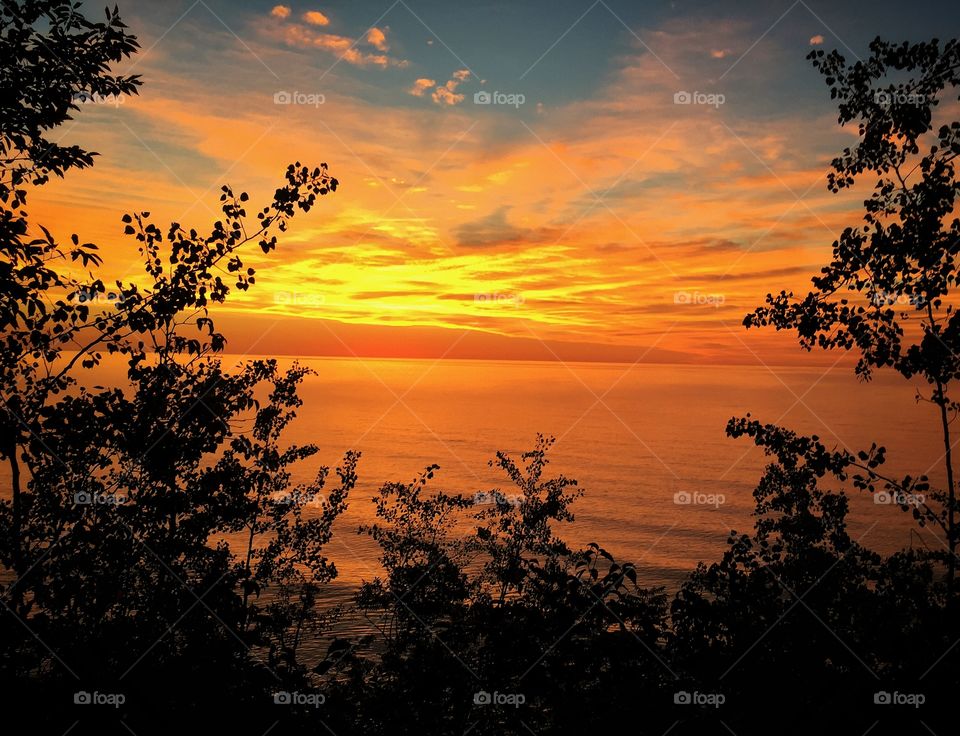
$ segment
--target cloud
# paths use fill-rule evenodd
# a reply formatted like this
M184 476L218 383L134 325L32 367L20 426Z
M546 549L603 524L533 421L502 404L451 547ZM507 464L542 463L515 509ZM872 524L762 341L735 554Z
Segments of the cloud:
M327 26L330 22L329 18L322 12L313 10L315 11L306 11L302 16L304 21L311 25L318 26ZM287 12L289 15L289 10Z
M389 56L385 53L371 53L360 50L356 46L364 40L380 52L386 52L388 48L385 32L378 28L372 28L365 32L363 39L357 39L347 36L317 31L314 27L324 27L330 24L329 17L317 10L303 12L301 17L305 26L295 22L279 26L274 26L266 31L268 35L280 39L289 46L301 48L314 48L338 54L341 60L356 66L396 67L403 68L409 65L407 61ZM269 14L282 20L289 19L292 11L288 6L276 5Z
M722 59L727 57L732 53L730 49L717 49L711 50L710 54L712 58L718 59Z
M436 87L431 96L435 104L453 106L458 104L464 100L464 95L456 91L459 86L471 76L471 72L467 69L462 69L454 72L450 79L442 85ZM437 82L427 79L418 79L408 93L422 97L426 90L434 86Z
M452 79L443 86L437 88L431 96L434 102L442 105L444 104L453 106L463 101L464 95L455 92L456 84Z
M366 42L381 51L387 51L389 48L387 41L385 32L379 28L373 27L367 31L365 38Z
M407 66L407 61L391 57L385 54L376 54L366 53L356 48L357 41L351 38L337 34L319 33L298 25L286 26L283 32L283 40L287 45L302 48L314 48L339 54L341 59L355 66L376 66L382 68L393 66L402 68Z
M818 34L810 38L809 41L810 45L819 45L824 43L824 39L823 35Z
M470 248L487 248L509 243L538 243L548 241L555 238L556 234L554 230L549 228L523 228L512 225L507 216L511 208L508 204L499 207L490 214L477 220L461 224L455 231L458 246Z
M675 290L723 293L729 305L751 305L770 289L807 289L806 272L787 270L810 262L827 241L821 218L834 233L847 225L845 214L822 186L808 196L816 217L796 204L788 189L801 191L821 178L836 136L828 137L836 118L825 101L822 126L809 124L814 111L758 121L730 106L725 126L707 116L679 115L671 100L677 84L652 54L639 47L585 99L551 99L546 116L536 119L536 136L496 116L483 116L465 139L455 110L447 110L443 95L476 92L468 71L445 64L358 86L353 67L342 64L326 80L338 103L324 108L325 118L357 156L331 155L327 136L317 136L313 115L283 115L279 134L262 137L268 121L263 111L264 89L247 90L244 99L229 101L213 93L225 83L243 86L242 66L201 64L188 76L173 62L164 83L129 109L144 140L173 152L172 166L194 190L208 187L210 173L238 164L235 177L253 191L271 191L295 140L302 161L333 160L333 170L341 181L354 182L350 197L324 202L328 217L305 218L284 237L282 258L269 260L272 288L298 292L308 287L326 295L326 316L369 325L391 317L408 323L530 336L523 314L545 338L643 344L663 332L660 314L681 321L664 343L700 355L708 344L726 345L727 357L745 353L723 324L731 316L674 302ZM153 201L161 220L179 218L195 199L180 183L137 156L138 140L104 125L100 184L81 192L70 208L44 219L81 222L76 228L112 243L114 232L102 207L84 207L93 190L101 201ZM280 73L309 75L318 62L354 50L385 59L399 52L382 52L367 42L368 24L342 26L335 10L329 28L310 26L300 18L304 8L327 6L318 0L293 9L287 18L270 17L271 4L263 4L255 30L270 47L253 46ZM755 39L741 28L706 25L649 39L653 49L684 78L706 79L717 71L712 49L746 49ZM769 82L777 52L795 56L797 51L759 43L735 78ZM250 301L238 302L240 336L256 331L246 321L260 308L275 310L271 292L255 291ZM473 294L524 294L525 308L476 308ZM409 183L430 185L427 191L410 194L402 217L379 217ZM401 102L411 85L426 99L420 105ZM286 352L299 350L299 329L285 339ZM382 182L371 176L363 160L384 173ZM196 210L191 216L202 221L218 213ZM444 106L446 123L437 122L435 104ZM401 47L390 27L385 34L394 49ZM750 150L777 169L774 176ZM437 81L447 91L432 100ZM236 152L250 150L240 163ZM383 97L366 97L375 88Z
M436 84L435 80L424 78L419 78L414 83L412 87L407 92L413 96L422 97L428 89L433 88Z

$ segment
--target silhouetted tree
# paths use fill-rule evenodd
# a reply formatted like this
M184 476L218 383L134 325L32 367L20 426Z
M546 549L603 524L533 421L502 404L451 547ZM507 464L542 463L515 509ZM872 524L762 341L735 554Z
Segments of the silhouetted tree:
M931 523L943 531L945 550L936 556L946 565L948 587L953 595L958 541L956 484L950 424L960 408L948 393L952 382L960 375L960 316L949 298L958 276L956 259L960 248L960 221L954 216L959 186L955 161L960 153L960 121L937 121L935 114L941 98L956 98L960 80L960 44L955 40L897 44L875 39L868 59L850 64L837 52L812 51L808 57L824 76L839 107L840 124L858 123L859 142L835 158L827 181L832 192L851 187L865 174L877 175L877 183L864 204L864 225L846 228L833 246L833 259L813 281L815 289L799 300L787 292L767 296L767 304L745 318L746 327L770 325L796 331L803 348L856 350L860 355L856 373L866 381L876 367L891 367L906 378L921 376L931 388L927 399L937 406L944 448L945 488L930 491L931 504L913 502L929 490L926 476L886 479L873 470L884 460L883 447L859 455L867 479L864 487L874 492L874 484L885 484L905 511L911 511L921 524Z
M348 454L339 472L340 484L321 499L328 471L324 467L311 484L292 485L291 467L318 452L315 445L284 447L279 438L300 404L296 388L308 371L296 366L283 373L275 360L251 361L231 373L216 356L226 345L208 310L255 283L255 273L241 261L241 250L251 242L269 254L295 212L308 212L320 197L338 189L326 166L290 165L271 203L247 216L248 196L224 186L220 197L223 218L205 233L173 223L162 231L145 212L124 216L125 232L139 243L147 283L103 284L94 271L102 262L93 243L58 244L48 229L29 220L28 189L94 162L92 152L50 142L50 132L79 110L87 96L135 94L140 79L110 75L109 68L139 48L113 9L100 24L87 20L74 3L30 0L0 8L0 167L0 372L0 457L10 465L11 493L0 502L0 565L11 572L1 589L12 621L2 628L2 669L8 685L37 695L56 682L76 690L89 683L144 693L164 681L168 697L155 700L157 714L177 703L185 711L207 707L216 692L265 701L278 682L305 682L306 670L296 657L304 630L317 620L317 588L337 574L322 550L356 480L356 454ZM127 384L106 389L81 379L102 364L104 353L120 356L127 364ZM242 547L227 537L243 533Z

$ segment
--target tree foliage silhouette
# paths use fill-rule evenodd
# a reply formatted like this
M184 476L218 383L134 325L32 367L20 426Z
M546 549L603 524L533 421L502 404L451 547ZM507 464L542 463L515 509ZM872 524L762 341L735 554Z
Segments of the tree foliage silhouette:
M22 689L111 683L147 693L157 678L170 681L170 702L156 705L161 714L173 703L198 707L219 692L264 693L264 681L299 681L306 670L296 655L305 628L317 621L316 591L337 572L322 551L356 481L357 454L349 453L338 471L340 483L322 498L328 470L322 468L312 483L292 485L291 467L317 453L315 445L284 447L280 436L300 405L296 389L309 371L297 366L282 372L274 360L257 360L228 372L217 356L227 343L215 327L210 307L255 284L255 271L242 263L242 249L252 243L269 254L294 214L307 211L339 185L326 168L291 164L270 204L248 214L248 195L223 186L220 199L223 218L205 232L176 223L162 229L145 212L123 215L124 231L139 244L146 281L107 285L97 277L98 247L73 235L69 246L57 242L47 228L31 221L27 207L28 188L93 164L95 153L50 141L50 132L77 113L89 96L134 94L141 81L135 76L111 76L109 68L139 48L114 9L99 24L85 18L74 3L46 0L3 5L0 17L3 116L0 120L0 297L2 399L0 457L10 465L11 494L0 503L0 563L14 574L3 587L7 610L20 624L3 628L3 670ZM126 361L126 385L106 389L89 384L107 353ZM244 544L230 543L230 535L243 535Z
M865 487L874 492L874 484L886 486L922 524L931 523L943 531L945 549L936 555L946 564L948 589L954 594L958 540L956 483L950 425L960 406L950 395L951 384L960 374L960 317L949 295L957 280L957 255L960 250L960 224L955 211L960 185L955 165L960 152L960 121L940 120L935 115L942 98L956 98L960 84L960 45L957 41L896 44L875 39L868 59L850 65L839 52L812 51L808 57L822 74L838 104L840 125L858 124L859 142L834 159L827 183L833 192L850 187L867 174L878 178L864 205L863 225L845 229L833 246L833 259L812 282L815 289L799 300L787 292L767 296L766 303L744 319L746 327L766 326L796 331L802 348L856 350L860 355L856 370L866 380L875 368L890 367L906 378L921 376L931 389L925 398L937 406L944 449L945 488L930 491L925 475L897 480L881 477L875 470L885 459L883 447L860 453L858 466L866 473ZM917 496L929 496L934 503L919 505L910 501Z

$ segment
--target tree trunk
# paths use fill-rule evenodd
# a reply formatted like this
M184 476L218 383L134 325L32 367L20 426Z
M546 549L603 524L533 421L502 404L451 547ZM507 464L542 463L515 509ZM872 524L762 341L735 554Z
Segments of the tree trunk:
M955 530L955 486L953 472L951 438L947 406L947 400L944 390L943 384L937 381L937 402L940 408L941 424L945 450L945 461L947 481L948 503L947 525L949 558L948 557L947 574L948 598L953 598L956 563L956 550L957 540Z

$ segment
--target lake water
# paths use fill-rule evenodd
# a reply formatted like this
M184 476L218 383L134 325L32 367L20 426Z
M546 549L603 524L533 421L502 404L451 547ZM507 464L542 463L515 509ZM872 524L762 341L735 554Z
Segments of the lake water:
M515 492L505 477L487 464L499 449L518 454L534 447L537 432L556 437L549 470L577 479L585 494L574 507L576 520L561 533L573 547L596 541L620 559L637 562L643 584L675 587L697 562L718 560L730 530L747 531L752 526L753 490L765 464L764 455L748 441L727 439L724 430L728 418L751 412L756 418L820 436L827 445L858 450L874 442L888 446L888 472L894 475L928 473L934 481L942 477L942 448L934 406L914 401L915 387L895 376L883 376L868 384L858 383L848 363L830 369L765 367L530 362L332 359L300 359L316 372L301 386L304 405L285 435L289 443L317 443L321 452L299 468L295 481L311 480L320 464L335 466L348 449L361 450L360 479L327 553L341 571L326 600L347 601L358 583L379 574L376 546L355 528L373 517L371 499L383 481L410 481L432 462L441 466L431 487L468 494L500 488L508 495ZM918 544L939 547L931 531L917 532L908 514L854 492L850 528L867 545L884 552ZM677 504L677 493L712 495L720 504ZM109 384L123 376L120 363L105 367L92 383ZM234 364L239 358L224 356L225 365Z
M303 361L316 371L303 385L304 406L288 433L291 440L317 443L322 463L333 465L347 449L361 450L360 484L339 527L348 533L372 516L371 497L383 481L410 481L429 463L441 465L433 486L468 494L498 488L513 493L508 480L486 464L498 449L517 454L534 446L537 432L556 437L550 469L578 480L585 494L574 507L576 518L563 535L575 546L595 540L619 558L636 561L646 582L673 587L698 561L718 559L730 530L746 531L752 526L753 490L765 464L764 455L747 440L727 439L724 430L728 418L750 412L758 419L819 435L828 447L869 448L871 441L888 446L888 470L941 477L942 449L934 406L916 403L914 387L893 375L859 384L848 365L822 369L667 365L470 361L310 359ZM866 544L884 552L920 543L939 544L931 535L921 542L908 515L861 495L853 498L850 530ZM329 552L341 571L340 583L349 585L377 574L376 549L366 538L349 533L336 535ZM711 495L723 504L676 504L676 493Z

